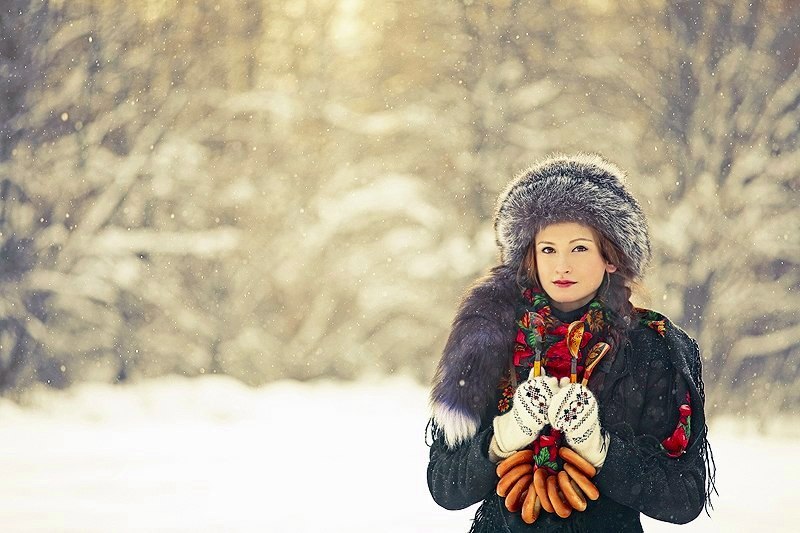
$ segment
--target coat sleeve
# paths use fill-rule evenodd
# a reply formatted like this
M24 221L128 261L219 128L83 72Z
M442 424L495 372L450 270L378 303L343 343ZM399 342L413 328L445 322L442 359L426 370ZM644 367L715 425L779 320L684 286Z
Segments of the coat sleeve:
M494 491L497 483L496 466L488 457L489 442L493 434L492 425L481 429L473 438L450 450L445 443L442 435L435 436L430 449L430 457L427 473L427 479L429 490L435 502L442 507L451 510L463 509L483 500Z
M609 431L610 438L608 452L604 465L594 479L603 495L655 519L680 524L688 523L699 515L704 506L706 497L705 436L704 397L692 379L688 367L700 363L696 344L692 342L690 352L685 355L687 364L678 369L668 362L668 355L653 357L649 365L639 436L630 431ZM662 440L674 430L678 416L679 398L684 398L688 390L692 399L692 430L688 448L680 457L672 458L660 445Z

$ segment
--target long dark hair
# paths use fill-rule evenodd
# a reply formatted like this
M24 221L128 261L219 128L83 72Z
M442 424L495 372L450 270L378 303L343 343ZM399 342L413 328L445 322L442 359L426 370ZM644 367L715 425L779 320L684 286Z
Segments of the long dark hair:
M635 309L630 300L634 290L639 288L634 270L630 260L612 241L594 228L590 228L597 240L601 255L605 261L618 267L614 273L606 274L598 290L596 297L604 306L609 327L609 336L615 351L624 343L627 338L628 331L634 323L635 315ZM537 275L535 239L532 239L517 273L517 283L521 288L532 287L541 288Z

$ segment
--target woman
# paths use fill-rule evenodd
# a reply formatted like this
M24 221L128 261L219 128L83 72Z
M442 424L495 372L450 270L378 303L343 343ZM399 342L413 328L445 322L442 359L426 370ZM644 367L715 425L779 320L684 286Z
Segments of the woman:
M499 198L494 224L502 262L471 288L458 311L435 377L431 396L433 432L427 483L435 502L448 509L462 509L481 501L471 531L642 531L640 513L668 522L687 523L699 514L708 498L707 447L701 362L696 342L662 315L630 304L631 286L640 279L651 254L646 220L638 203L625 188L623 171L598 156L582 154L574 157L557 156L538 163L511 182ZM536 494L530 473L541 469L542 478L575 475L560 457L559 448L569 448L588 462L599 497L575 508L557 509L566 503L558 488L554 497L529 500L541 508L532 522L530 506L520 513L520 502ZM532 450L529 469L511 501L497 473L498 464L508 457L520 458L519 450Z

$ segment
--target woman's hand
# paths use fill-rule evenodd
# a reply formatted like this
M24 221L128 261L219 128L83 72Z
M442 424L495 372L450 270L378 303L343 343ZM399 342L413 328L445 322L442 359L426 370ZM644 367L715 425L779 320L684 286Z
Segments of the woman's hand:
M515 392L511 410L495 418L493 422L494 430L494 438L500 452L508 454L526 447L536 438L548 421L548 408L551 399L558 389L558 382L556 378L547 376L543 373L540 377L532 377L520 384Z
M569 383L567 378L562 378L561 386L550 402L548 413L550 424L563 433L567 444L596 468L602 467L608 450L608 438L602 430L599 420L599 413L597 400L588 388L579 383Z

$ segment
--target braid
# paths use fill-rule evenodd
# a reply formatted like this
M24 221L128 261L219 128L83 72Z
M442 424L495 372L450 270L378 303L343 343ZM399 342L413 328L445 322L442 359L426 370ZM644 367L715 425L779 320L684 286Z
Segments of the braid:
M634 307L630 301L632 290L626 283L624 277L615 273L608 275L598 291L598 299L604 306L609 327L609 336L615 351L625 342L629 330L634 323Z
M620 249L616 244L601 233L597 232L602 254L606 260L617 268L614 273L607 275L607 279L598 291L598 299L604 304L609 323L609 335L614 342L614 350L619 349L627 338L628 332L635 324L635 309L631 302L632 290L636 276L630 259Z

